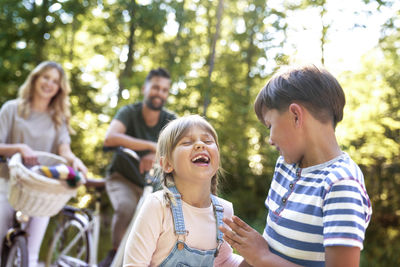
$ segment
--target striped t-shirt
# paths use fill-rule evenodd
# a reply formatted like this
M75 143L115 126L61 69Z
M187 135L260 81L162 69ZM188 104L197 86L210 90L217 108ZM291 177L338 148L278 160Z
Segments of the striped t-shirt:
M265 204L269 211L265 230L263 236L267 241L272 252L292 262L305 266L325 266L325 246L353 246L363 248L364 235L372 214L371 204L365 188L363 174L359 168L345 152L340 155L332 160L319 165L301 169L297 164L286 164L282 156L277 160L273 180Z

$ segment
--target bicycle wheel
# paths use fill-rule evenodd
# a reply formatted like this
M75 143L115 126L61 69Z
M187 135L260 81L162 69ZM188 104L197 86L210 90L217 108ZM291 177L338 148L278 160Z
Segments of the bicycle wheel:
M21 235L19 235L14 237L12 246L8 249L8 252L6 258L6 263L2 266L9 267L23 267L28 266L28 257L27 242L25 236Z
M89 261L90 257L90 237L83 224L81 221L72 217L65 222L56 232L52 240L52 242L47 255L46 266L49 267L57 266L80 267L88 266Z

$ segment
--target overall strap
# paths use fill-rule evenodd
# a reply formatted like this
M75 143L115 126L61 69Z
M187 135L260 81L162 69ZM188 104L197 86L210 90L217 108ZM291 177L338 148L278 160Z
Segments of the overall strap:
M217 201L217 197L211 194L211 200L213 205L215 217L216 217L217 225L216 223L217 231L217 245L218 243L217 249L215 254L215 258L218 255L219 249L221 245L223 242L223 234L218 227L223 225L223 220L222 222L224 209L222 205L220 205L218 199Z
M175 234L179 236L182 235L185 237L187 233L185 226L182 208L182 203L181 196L175 186L173 187L169 187L168 189L173 193L175 200L175 205L172 201L170 205L173 217L174 223Z

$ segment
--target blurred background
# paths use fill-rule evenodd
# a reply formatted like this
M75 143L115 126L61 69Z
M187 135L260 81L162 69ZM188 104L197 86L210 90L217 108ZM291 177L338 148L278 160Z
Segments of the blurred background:
M337 127L337 135L341 146L362 168L373 207L373 217L366 234L360 266L400 266L400 9L400 0L255 0L251 1L231 0L0 0L0 105L17 96L18 89L32 69L43 60L57 61L66 69L73 90L70 98L72 106L72 126L78 133L72 137L72 150L85 161L94 177L102 177L111 156L102 151L102 144L107 128L118 107L141 100L140 88L148 71L159 66L167 68L172 75L173 85L167 107L179 115L196 113L207 116L219 134L223 167L226 172L219 194L234 203L235 213L262 233L266 212L264 204L278 153L268 145L267 130L257 120L252 107L256 95L280 65L312 63L319 66L323 65L336 76L344 89L347 100L343 121ZM107 251L110 247L109 227L112 209L104 193L101 251ZM82 187L78 198L73 201L75 205L86 206L91 198ZM44 242L42 248L45 253L48 243ZM46 238L52 235L50 226Z

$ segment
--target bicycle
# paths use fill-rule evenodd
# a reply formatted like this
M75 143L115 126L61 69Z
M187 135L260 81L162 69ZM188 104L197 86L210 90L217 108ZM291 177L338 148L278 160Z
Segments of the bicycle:
M20 153L16 153L10 159L2 158L1 161L8 164L10 171L10 178L7 183L8 191L7 199L15 211L13 215L13 222L2 242L1 259L1 267L27 267L29 261L28 256L27 237L26 228L31 216L51 216L57 213L61 208L76 191L73 189L65 189L65 187L60 181L52 180L30 171L23 163L22 157ZM66 163L64 159L54 154L43 152L37 152L38 161L44 164ZM52 202L49 208L44 204L49 198ZM64 194L58 194L59 191L68 191ZM48 195L49 191L54 194ZM57 197L58 201L53 200Z
M14 212L13 221L13 225L8 231L3 241L2 246L0 263L1 263L0 267L21 266L27 266L28 262L28 255L26 235L23 225L25 223L30 219L21 212ZM0 157L0 162L7 163L6 157Z
M105 183L105 179L88 179L86 186L89 188L95 188L95 206L94 211L87 209L81 209L68 206L64 207L62 211L64 219L61 225L58 229L53 237L46 260L46 267L59 266L80 267L97 266L97 253L100 230L100 207L101 193L104 189ZM127 238L135 220L138 212L146 196L153 192L155 184L155 179L149 172L145 177L145 184L144 189L131 222L123 238L112 263L110 267L118 267L122 266L123 257L125 245ZM118 153L129 156L139 161L139 156L132 150L125 148L119 147L113 149ZM140 175L136 166L131 164L132 170L136 173ZM106 147L107 151L112 150Z
M13 226L9 229L5 238L3 242L1 254L1 267L23 267L28 266L28 256L27 239L25 230L25 224L29 221L29 216L25 215L22 212L18 211L14 213L14 217Z

